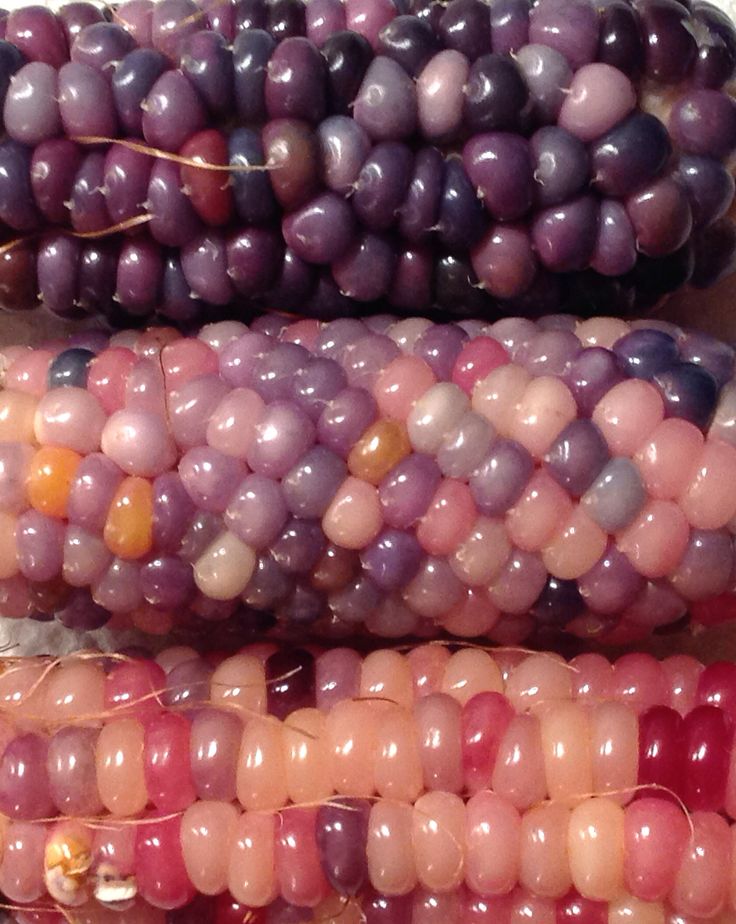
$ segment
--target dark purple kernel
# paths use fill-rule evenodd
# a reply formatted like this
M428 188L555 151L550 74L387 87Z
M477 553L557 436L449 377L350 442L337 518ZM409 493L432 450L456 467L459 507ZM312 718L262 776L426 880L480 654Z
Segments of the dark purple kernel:
M137 48L124 57L115 69L111 81L113 96L119 121L124 131L133 136L142 137L142 111L141 105L162 73L168 68L168 62L162 53L149 48Z
M405 198L410 183L413 164L413 156L408 146L399 142L388 141L376 145L364 163L359 175L351 201L354 210L358 218L367 229L374 231L386 231L395 223L398 211Z
M564 380L572 392L582 415L590 416L601 398L615 385L622 381L624 376L612 351L599 347L591 347L583 350L573 361L564 375Z
M233 297L233 288L228 266L226 243L222 234L211 229L198 234L180 250L181 268L192 293L198 298L210 303L224 305L229 303Z
M309 352L295 343L286 342L279 343L253 361L251 376L252 386L266 403L288 399L291 394L293 378L301 371L309 360Z
M266 30L268 22L266 4L266 0L236 0L235 5L235 27L237 34L244 31L261 30Z
M414 170L405 199L399 211L399 228L402 236L410 243L418 243L430 237L438 218L439 204L443 187L445 163L441 154L435 147L425 147L418 151L414 160Z
M374 141L388 141L408 139L415 133L418 117L418 108L415 84L399 64L390 58L378 54L368 67L353 106L353 117L366 131Z
M274 38L280 42L290 37L304 36L306 32L305 5L301 0L270 0L267 6L267 29Z
M267 229L249 228L232 235L227 244L227 260L228 274L237 292L246 296L254 296L265 293L274 283L280 269L283 257L283 242L277 233Z
M378 588L386 592L391 592L403 589L417 573L424 553L417 539L412 533L403 530L389 529L384 531L366 548L361 551L361 563L366 573Z
M319 264L329 264L340 258L353 240L356 230L354 211L344 197L332 192L325 192L297 210L285 216L282 223L284 241L298 257L310 263Z
M170 70L164 72L157 80L146 98L142 122L143 133L147 143L165 150L178 151L191 136L206 126L207 119L204 105L195 87L180 70Z
M195 588L191 566L177 556L159 556L145 563L140 572L140 589L146 601L153 606L168 610L176 610L187 605L193 594Z
M685 187L691 207L694 228L702 228L721 218L729 209L734 197L735 183L732 175L721 162L713 158L694 155L680 155L676 175Z
M669 129L675 144L688 153L714 157L721 159L729 156L736 146L736 102L728 95L718 90L706 89L696 89L682 95L677 101L672 109L669 119Z
M364 887L368 879L368 873L366 852L368 819L371 804L363 800L340 797L330 803L319 807L317 813L315 833L322 869L330 885L341 895L357 895Z
M161 302L158 309L163 316L179 324L185 324L194 323L200 318L202 306L200 301L193 294L182 268L179 255L175 253L169 253L166 258L163 272Z
M283 722L290 713L303 708L315 708L315 668L313 655L302 649L296 648L273 653L267 658L265 665L268 713Z
M699 37L698 56L691 77L693 85L718 89L732 77L736 63L736 31L729 17L715 6L707 2L695 4L692 14L692 18L699 28Z
M188 243L201 229L201 223L188 197L182 190L179 165L174 162L158 157L153 163L148 184L146 205L148 213L152 216L149 226L151 235L161 244L171 247L181 247Z
M78 590L73 591L68 600L53 614L56 621L67 628L76 631L91 631L104 627L109 621L112 615L109 611L95 603L87 590Z
M498 54L509 54L517 51L529 42L529 23L531 4L528 0L497 0L491 5L490 15L492 50Z
M326 542L319 520L300 519L295 517L288 522L271 546L271 555L285 573L299 576L308 575L318 563L324 551Z
M559 126L547 126L539 129L530 139L530 144L535 183L535 199L542 206L548 206L560 203L576 195L588 182L590 169L588 153L582 142L569 132Z
M614 67L633 78L640 74L644 66L644 48L637 15L630 5L622 0L613 0L600 11L600 33L597 60Z
M449 379L460 351L468 338L467 334L457 325L442 324L434 324L422 333L416 342L414 348L414 355L424 360L430 367L438 380L445 380Z
M96 355L89 350L78 348L72 348L63 351L56 356L50 364L47 377L48 387L50 389L66 386L73 386L79 388L86 388L89 365Z
M81 242L65 234L49 234L43 238L39 245L37 260L37 277L40 300L52 313L62 316L71 316L75 314L75 300L77 289L77 276Z
M481 0L451 0L439 22L439 35L445 48L455 49L473 61L491 51L491 31L489 7Z
M583 270L588 266L595 247L599 215L598 202L594 196L587 194L540 211L534 216L532 224L532 239L540 260L547 268L556 272L567 272Z
M325 615L326 607L324 595L306 583L298 583L289 596L278 608L276 616L279 622L298 627L311 625Z
M315 268L297 256L288 246L284 252L281 268L274 285L264 297L267 303L271 305L279 305L282 310L303 311L305 304L315 290L317 274Z
M417 77L426 64L441 48L438 38L428 22L413 15L397 16L379 32L377 52L398 62L410 76Z
M75 39L83 29L91 24L105 22L105 17L101 9L92 3L82 2L71 2L65 4L58 9L57 15L60 21L70 47L71 47Z
M441 0L410 0L409 5L409 12L419 18L428 22L435 33L439 35L439 23L445 10L445 7Z
M627 558L612 541L596 564L584 575L578 579L578 588L589 609L598 614L615 617L634 603L646 586L646 579L636 571Z
M578 588L577 582L572 580L563 580L550 576L541 594L531 609L531 614L537 624L544 627L561 628L584 614L586 607Z
M599 26L597 9L586 0L541 0L531 12L529 36L530 42L550 46L565 56L574 70L595 60L599 41Z
M264 95L268 63L276 46L274 39L267 32L260 29L250 29L239 32L233 45L234 85L235 104L239 119L246 124L263 122L267 116Z
M201 5L202 9L206 14L208 28L223 36L230 45L234 42L236 31L236 16L237 6L236 2L224 4L219 0L202 0Z
M72 61L88 65L104 72L112 69L127 55L135 49L136 45L135 41L129 32L118 24L106 22L95 22L82 29L72 45L70 56Z
M639 0L636 6L645 43L645 69L647 75L665 83L677 83L686 78L694 65L697 54L697 47L688 11L676 0Z
M695 253L692 240L678 250L664 257L654 258L641 254L633 271L630 275L633 281L635 294L634 305L638 312L652 308L661 300L662 296L675 291L689 281L694 272L695 262ZM701 232L702 235L707 235L719 225L715 225Z
M69 58L67 41L60 21L49 8L39 5L29 5L11 11L6 22L5 40L13 44L30 61L41 61L59 69Z
M289 118L300 119L316 125L326 116L326 68L324 59L312 42L303 37L293 37L280 42L272 54L266 69L265 94L266 109L270 118Z
M30 231L39 226L40 217L34 202L30 179L31 161L31 149L5 137L0 143L0 220L11 228L18 231Z
M523 216L531 208L534 192L533 172L529 142L524 138L515 134L504 132L494 132L474 136L466 144L463 150L463 164L471 181L477 188L487 210L499 220L514 220Z
M107 210L113 223L123 222L131 218L145 213L144 204L147 198L151 171L155 161L147 155L123 145L113 144L108 150L105 162L104 178Z
M488 224L487 213L470 180L461 160L456 157L449 157L445 164L444 179L436 225L437 236L441 243L451 251L467 251L474 247L486 231Z
M158 550L163 553L172 553L177 551L194 515L194 506L177 473L169 472L157 477L153 483L153 521L152 525L154 541Z
M533 460L525 448L515 441L507 439L496 439L492 444L487 457L469 479L469 485L479 512L488 516L501 516L513 506L519 499L534 470Z
M0 40L0 107L4 106L5 100L10 83L10 78L26 63L23 55L16 46L6 41Z
M307 452L292 470L282 479L281 486L287 507L294 516L305 518L319 518L323 516L346 475L347 470L344 460L335 453L324 446L316 446ZM324 364L329 360L321 360Z
M334 399L347 385L347 379L343 370L339 363L325 357L314 357L298 372L291 383L291 396L314 421L318 420L330 401Z
M670 335L658 330L645 328L634 330L622 337L614 344L613 349L620 366L629 377L649 380L671 368L679 359L678 347L676 341Z
M257 609L271 610L283 603L293 593L294 583L293 577L287 576L270 555L258 557L254 573L243 595L244 602Z
M718 397L718 385L711 373L704 368L693 363L679 362L671 367L654 375L653 381L659 388L664 402L666 416L682 418L689 421L704 431L707 427L715 409Z
M383 601L383 595L367 576L362 575L332 595L330 601L330 609L334 617L353 626L362 624L365 620L366 613L376 609Z
M435 267L435 303L448 313L456 317L494 317L497 313L494 302L481 287L469 261L455 254L442 254L437 260Z
M342 31L330 36L321 48L321 53L327 62L328 74L328 109L332 114L352 115L352 105L357 95L368 67L374 55L370 43L362 36L350 31Z
M433 294L434 254L428 245L417 245L403 250L399 255L388 298L389 304L399 309L400 313L424 313L431 307Z
M113 300L117 262L119 249L119 241L114 239L98 241L93 240L84 244L79 258L77 285L77 301L79 308L88 313L99 311L111 317L115 304Z
M42 142L34 147L30 170L30 178L34 197L40 211L51 223L62 224L68 221L69 211L66 204L69 200L74 180L82 160L83 154L79 146L68 139L57 138Z
M587 419L579 419L568 424L552 444L545 457L545 467L555 480L572 495L576 497L582 496L600 473L610 457L606 441L597 426Z
M488 54L479 58L472 64L464 91L463 119L471 132L478 132L502 130L512 130L518 127L522 112L527 103L529 94L527 87L516 65L513 60L500 54Z
M267 224L275 219L278 209L267 171L263 170L234 170L231 174L231 181L235 206L239 218L245 223L258 225ZM237 128L228 136L229 162L233 167L245 167L264 166L265 158L259 132L246 128Z
M214 31L202 30L191 35L181 45L180 68L193 84L210 111L216 115L225 116L229 114L233 107L234 76L233 53L226 40L223 36Z
M671 152L671 144L666 128L659 119L647 113L635 112L591 146L591 168L595 186L606 195L618 197L626 196L656 176L666 164Z
M155 48L163 53L172 61L178 61L180 45L187 37L200 29L203 15L193 0L160 0L153 5L151 24L152 43Z
M360 302L372 302L387 294L394 274L396 258L392 243L388 238L366 232L358 236L346 252L332 267L333 276L342 293Z
M143 238L124 242L118 263L116 297L127 310L136 315L147 315L158 305L163 271L163 262L161 249L157 243L149 239Z

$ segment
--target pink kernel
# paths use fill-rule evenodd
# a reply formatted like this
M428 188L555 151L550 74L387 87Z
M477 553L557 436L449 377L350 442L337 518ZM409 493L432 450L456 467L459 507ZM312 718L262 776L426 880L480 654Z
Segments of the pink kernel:
M618 538L618 547L641 574L650 579L665 577L675 569L681 560L686 548L689 534L688 524L680 508L674 502L653 500L646 505L637 518Z
M4 384L5 388L23 392L38 396L43 395L47 389L47 379L49 366L54 356L53 352L43 349L37 349L17 357L10 364L5 374Z
M219 363L217 354L203 341L193 338L181 338L175 342L167 344L161 352L161 361L166 383L167 392L179 389L187 381L209 374L217 374L219 370Z
M415 356L400 356L388 365L378 377L373 392L381 412L386 417L405 422L417 400L436 383L435 376L427 363Z
M124 347L112 347L99 353L90 364L87 385L87 390L97 398L104 411L109 415L125 406L126 383L128 375L137 361L137 357L133 351Z
M477 383L498 367L509 363L509 355L505 348L495 339L485 336L481 336L467 342L461 350L456 360L452 373L451 380L470 395Z
M473 498L469 488L465 483L452 479L445 479L437 489L427 512L417 528L417 539L425 550L431 555L442 556L450 555L469 533L477 517L477 512Z

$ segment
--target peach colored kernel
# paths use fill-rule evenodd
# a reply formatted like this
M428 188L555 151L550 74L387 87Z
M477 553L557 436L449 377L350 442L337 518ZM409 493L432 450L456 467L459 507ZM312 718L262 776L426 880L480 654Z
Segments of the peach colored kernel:
M593 706L590 712L590 748L593 778L593 791L602 794L610 794L610 798L622 805L627 804L634 797L638 776L639 742L639 725L636 713L622 702L604 702Z
M608 917L608 924L658 924L665 924L666 918L663 904L655 902L645 902L631 896L622 896L609 904Z
M509 510L506 519L506 527L510 541L517 547L526 551L536 551L541 549L549 542L573 510L573 504L567 492L544 470L540 469L534 473L517 504Z
M4 378L4 388L9 390L27 393L40 398L47 391L48 372L49 366L54 357L54 353L45 349L28 349L12 358L6 370Z
M241 741L240 752L238 757L236 779L236 791L238 800L245 810L256 811L268 811L280 808L286 803L288 796L283 734L283 724L272 718L255 717L246 724Z
M728 897L733 859L731 855L732 839L728 822L721 816L712 812L694 811L690 817L693 832L679 867L674 887L670 893L669 900L676 911L695 917L712 918L722 910Z
M719 440L707 440L696 462L691 478L679 499L680 506L691 525L695 528L713 530L726 526L736 513L736 447Z
M388 649L382 649L367 654L362 661L359 688L359 697L367 699L373 698L390 702L408 709L412 707L414 701L411 669L405 657L399 652Z
M651 383L638 379L629 379L615 385L599 402L593 412L592 418L604 435L612 454L628 456L633 456L645 440L662 421L664 417L664 406L658 390Z
M344 700L333 707L327 715L326 731L329 753L329 765L332 776L332 787L340 795L368 798L374 792L373 761L379 716L375 705L367 701Z
M95 752L97 786L100 799L107 811L116 816L132 816L141 813L148 803L144 771L144 728L135 718L112 719L104 724L97 740Z
M34 454L30 464L26 490L30 505L39 512L49 517L62 518L66 516L68 499L72 483L78 467L81 462L81 456L69 449L49 447L43 447Z
M374 803L370 811L366 852L369 877L373 886L377 892L391 896L407 894L413 890L417 881L417 876L412 839L413 814L411 805L386 801Z
M181 843L184 862L188 878L198 892L211 896L217 895L227 889L229 849L240 816L235 806L229 803L203 800L194 803L185 810L181 825Z
M277 818L269 813L245 812L240 817L234 829L229 846L228 889L237 901L252 907L264 907L274 901L278 894L275 866L275 842L277 826Z
M377 421L368 428L351 450L347 460L349 472L356 477L373 485L378 485L391 470L412 451L404 424L398 421L384 418Z
M516 715L511 721L500 743L496 763L493 771L491 785L492 790L502 797L509 800L517 809L523 812L546 798L546 784L541 742L541 732L538 719L531 715Z
M260 421L266 406L261 398L255 391L244 388L236 388L229 392L216 407L207 425L206 438L208 444L226 455L244 459L248 452L256 436L256 426Z
M573 701L539 706L542 745L548 796L553 800L572 802L593 792L593 771L590 744L590 726L587 708Z
M467 802L464 841L466 845L465 870L465 882L471 891L484 895L506 894L512 890L519 878L521 845L521 818L517 809L495 793L488 791L481 791L472 796Z
M598 346L609 350L616 341L629 332L629 325L624 321L617 318L607 317L594 317L578 323L575 330L576 335L584 346L589 347Z
M153 491L151 483L148 479L137 477L127 477L121 482L112 500L104 528L104 540L109 550L117 557L128 560L134 560L144 557L151 550L153 543Z
M440 556L450 556L468 536L477 515L475 504L468 485L456 479L443 479L435 493L428 510L417 526L416 535L424 550L431 555Z
M448 560L454 572L464 583L474 587L487 586L496 578L503 568L511 552L511 546L505 525L503 520L480 516L475 521L469 533L457 547Z
M686 548L689 534L688 524L682 509L675 502L653 500L646 504L636 519L618 536L617 543L619 548L627 557L636 570L646 577L652 579L664 577L674 571L682 558Z
M477 383L472 393L471 401L472 409L487 419L502 436L510 436L515 422L515 416L531 380L530 375L520 366L508 364L498 367Z
M551 376L540 376L529 383L522 397L513 419L510 436L515 439L535 457L540 460L547 451L554 440L565 427L577 417L577 405L569 389L559 378Z
M382 525L382 512L376 488L366 482L349 475L341 485L324 515L322 524L325 535L333 543L348 549L361 549L368 545L378 534Z
M429 890L444 893L457 888L462 881L464 872L464 854L466 813L464 802L460 796L448 792L434 791L421 796L414 804L412 819L412 837L417 874L420 883Z
M572 684L575 676L561 656L550 653L542 653L526 656L512 670L506 685L506 697L517 712L525 712L548 703L569 701L572 696Z
M212 676L210 686L211 691L210 696L213 706L220 708L230 708L238 711L244 720L255 714L264 714L266 710L266 688L265 669L262 661L248 654L238 654L222 661L216 668Z
M568 830L568 854L573 885L583 897L596 901L611 901L617 898L623 890L624 844L624 809L608 798L590 798L572 809Z
M655 499L674 500L683 491L689 480L704 443L704 439L699 429L689 422L678 418L669 418L661 422L651 435L636 453L634 460L639 470L648 493Z
M45 687L47 717L60 724L93 724L99 721L98 717L104 712L104 696L105 674L100 663L93 660L69 659L61 663L48 677Z
M465 648L454 653L447 664L442 684L442 692L447 693L463 705L476 694L483 692L504 692L504 685L500 670L491 656L481 649Z
M441 624L449 634L466 638L475 638L487 635L500 618L501 612L491 599L488 590L476 588L467 588L466 592L460 601L454 604L440 619Z
M397 706L388 706L382 713L379 721L376 726L376 744L373 765L373 775L376 792L383 798L411 804L417 799L424 789L423 771L418 744L415 724L411 713L405 709Z
M11 514L0 511L0 580L5 580L12 577L18 573L16 533L16 517Z
M406 421L416 401L435 384L436 379L429 365L418 357L403 355L392 361L378 377L373 390L381 415L400 421Z
M607 535L585 512L581 506L577 504L562 528L542 550L542 559L550 574L559 579L570 580L578 579L593 567L603 554L607 544Z
M572 887L567 848L567 837L570 815L570 807L559 803L548 803L532 807L522 815L520 837L520 868L519 877L521 885L538 896L556 899L563 897Z
M35 431L34 422L38 401L32 394L9 390L0 390L0 442L16 442L35 445Z
M324 714L314 708L303 708L290 713L283 724L283 738L286 782L289 799L294 803L318 803L333 795L329 771L329 757Z
M426 644L413 647L406 657L412 672L414 695L417 699L441 691L446 666L451 656L446 647L432 644Z

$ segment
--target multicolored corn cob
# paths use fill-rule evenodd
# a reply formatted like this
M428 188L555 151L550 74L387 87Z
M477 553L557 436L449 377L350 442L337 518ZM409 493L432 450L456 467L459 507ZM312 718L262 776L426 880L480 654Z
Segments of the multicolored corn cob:
M0 615L53 614L68 627L90 629L114 619L163 634L183 610L205 620L221 620L236 612L263 628L262 614L274 614L282 629L346 634L362 629L387 638L446 631L516 643L541 629L624 642L680 620L688 611L703 624L727 620L733 615L734 519L736 515L736 402L730 346L668 325L565 317L440 325L419 319L342 320L324 324L267 315L249 329L234 321L211 326L191 338L166 328L108 336L95 332L34 348L5 348L0 409Z
M736 32L726 16L702 1L689 10L672 0L616 1L600 10L589 0L526 0L428 2L403 0L234 0L130 0L111 13L75 2L55 13L35 5L12 11L2 23L0 102L6 136L0 144L0 216L6 241L0 252L0 293L6 307L25 307L40 299L62 316L102 311L117 322L157 312L179 324L271 306L325 318L375 311L380 299L402 314L442 311L480 317L557 310L624 313L643 309L689 279L705 286L732 267L736 236L727 214L735 186L725 163L736 146L736 105L725 90L736 63Z
M431 921L417 906L429 893L443 906L482 900L511 921L524 920L514 903L539 902L540 920L566 920L572 893L590 910L586 921L625 921L630 905L643 915L636 924L665 921L666 909L708 920L735 908L736 828L733 824L736 763L732 743L736 710L736 665L723 662L704 667L692 658L628 655L611 664L599 655L583 655L567 663L556 655L425 645L404 653L385 649L362 657L351 649L312 652L260 643L228 658L201 659L191 648L167 649L156 658L83 654L63 659L9 659L0 678L0 808L3 824L0 888L12 903L56 902L74 912L93 900L120 911L139 898L160 909L185 908L196 895L228 895L247 908L267 908L277 900L317 915L324 902L383 895L396 910L414 906L410 921Z

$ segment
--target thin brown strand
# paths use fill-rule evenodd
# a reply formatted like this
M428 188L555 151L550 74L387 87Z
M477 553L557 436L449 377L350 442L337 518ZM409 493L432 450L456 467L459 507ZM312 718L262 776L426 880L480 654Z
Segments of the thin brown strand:
M205 161L200 158L190 158L139 142L128 139L120 139L104 136L74 136L70 140L83 145L91 145L114 144L148 156L170 161L180 165L204 170L231 173L267 172L278 168L271 165L242 165L216 164Z
M61 232L68 237L84 240L94 240L108 237L148 223L155 217L151 213L146 213L125 220L102 229L93 231L81 232L65 228ZM0 255L10 251L22 245L38 239L42 232L19 237L0 245Z

